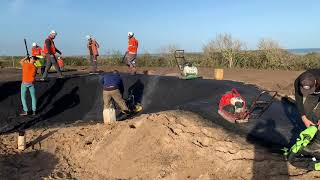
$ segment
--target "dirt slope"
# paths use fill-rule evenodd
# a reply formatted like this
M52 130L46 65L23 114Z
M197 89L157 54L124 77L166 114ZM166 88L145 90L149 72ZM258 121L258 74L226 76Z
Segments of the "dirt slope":
M101 124L78 127L73 126L48 129L31 130L27 131L27 140L32 143L27 150L21 153L17 153L16 146L17 134L12 134L0 136L0 173L0 177L12 177L12 179L36 179L40 178L47 179L162 179L233 179L311 179L319 177L318 172L309 172L297 169L287 164L281 156L267 152L261 147L248 143L245 138L229 134L220 128L206 122L198 116L188 112L176 111L169 111L155 114L142 115L130 121L118 122L111 125L105 125Z

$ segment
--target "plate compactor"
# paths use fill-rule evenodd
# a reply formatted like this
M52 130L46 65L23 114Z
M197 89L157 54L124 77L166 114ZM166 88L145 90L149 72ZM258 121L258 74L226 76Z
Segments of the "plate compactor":
M259 119L263 114L270 106L273 102L275 97L277 96L277 92L275 91L262 91L253 101L250 106L248 106L245 100L236 89L232 89L232 90L224 94L221 98L219 104L219 108L218 113L226 120L232 123L244 123L249 122L249 120L255 119Z
M189 80L194 79L200 78L202 77L198 76L198 68L195 66L194 66L192 62L190 62L186 61L184 54L184 50L176 50L174 53L175 60L179 69L181 75L181 79Z

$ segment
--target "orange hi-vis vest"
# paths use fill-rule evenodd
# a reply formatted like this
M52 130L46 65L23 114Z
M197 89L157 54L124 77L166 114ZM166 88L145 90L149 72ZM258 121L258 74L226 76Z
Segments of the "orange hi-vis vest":
M32 56L41 56L42 54L42 48L38 46L34 47L32 49Z
M138 45L138 41L133 37L129 39L128 44L128 53L131 54L137 54Z
M56 53L56 49L53 41L50 37L46 38L49 39L51 43L51 51L54 55ZM44 43L44 51L43 49L44 54L47 54L49 52L47 46L46 48L46 43Z
M27 63L23 63L22 68L22 82L25 83L33 83L35 80L36 72L36 68L34 64Z

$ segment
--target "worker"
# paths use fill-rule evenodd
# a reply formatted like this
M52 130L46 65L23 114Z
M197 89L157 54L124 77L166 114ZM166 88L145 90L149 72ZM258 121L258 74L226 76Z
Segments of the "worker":
M136 75L136 63L135 61L137 56L138 46L138 40L134 37L134 33L132 32L128 32L128 48L127 50L124 58L125 62L129 68L130 73L134 75L135 73Z
M295 97L296 105L301 117L302 121L307 128L313 125L319 127L320 110L318 106L320 101L320 69L311 69L313 70L308 70L304 72L298 76L294 83L295 93ZM317 134L313 141L303 150L310 153L315 152L320 153L320 138L317 132Z
M39 69L40 72L39 72L42 76L45 70L43 55L43 49L39 46L38 45L36 42L33 42L32 47L32 56L37 56L39 59L36 60L35 63L36 68Z
M43 51L41 47L36 44L38 43L34 42L32 45L32 56L41 56L42 55L42 51Z
M104 109L108 109L110 107L111 99L113 99L118 105L123 113L125 114L129 113L129 111L124 99L122 98L124 90L123 83L119 73L117 70L115 70L111 73L104 73L102 76L101 82L103 86L103 95L104 105Z
M19 115L24 116L28 115L29 110L26 102L26 92L29 90L32 102L32 107L33 115L36 115L36 104L37 106L35 87L34 85L36 73L36 68L34 64L34 63L37 58L34 56L30 57L26 57L20 60L20 63L22 67L22 74L21 93L21 100L23 108L23 112Z
M64 67L65 65L63 59L60 57L59 56L57 61L59 66L59 67L61 71L64 71Z
M61 55L63 54L56 48L56 47L53 40L54 40L57 34L54 30L52 30L49 35L49 36L45 41L43 53L45 54L46 62L46 66L45 71L41 79L39 80L43 81L47 78L48 74L48 72L53 64L58 74L58 77L61 78L62 78L62 74L59 67L57 63L57 60L55 54L58 53Z
M98 43L92 36L88 35L86 36L88 41L87 43L87 47L89 52L89 60L91 64L91 68L90 72L91 74L95 74L97 71L97 59L99 55L98 51L99 45Z

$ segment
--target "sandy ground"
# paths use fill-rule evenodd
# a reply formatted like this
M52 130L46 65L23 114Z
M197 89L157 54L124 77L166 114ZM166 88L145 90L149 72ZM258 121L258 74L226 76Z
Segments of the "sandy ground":
M214 179L315 179L320 177L319 172L308 172L302 169L297 169L286 162L282 156L268 152L262 147L252 144L245 138L231 134L190 112L176 111L169 111L142 115L130 120L107 125L103 124L76 126L71 125L52 128L30 129L26 132L28 147L24 152L17 151L17 132L0 136L0 179L140 179L197 179L201 180ZM257 85L265 89L274 90L290 95L293 89L292 82L301 72L285 71L234 70L225 70L225 79L235 80ZM167 75L174 75L176 69L154 68L149 68L149 73ZM213 69L203 68L199 70L205 78L213 78ZM118 67L121 71L124 67Z
M142 115L130 121L118 122L111 125L100 124L80 127L60 127L49 129L28 130L26 133L29 144L29 148L23 152L17 152L16 147L16 134L4 135L0 137L0 177L9 177L13 179L134 179L252 179L303 179L320 178L319 173L298 169L286 163L281 156L267 152L261 147L249 143L243 138L230 134L210 123L205 121L198 116L188 112L176 111L170 111L153 114Z

